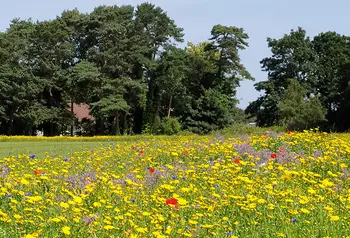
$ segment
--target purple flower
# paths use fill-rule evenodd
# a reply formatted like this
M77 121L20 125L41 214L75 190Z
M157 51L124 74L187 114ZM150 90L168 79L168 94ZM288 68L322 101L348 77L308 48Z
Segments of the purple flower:
M174 180L178 178L174 175L172 175L172 179L174 179Z
M30 158L33 159L36 157L33 153L31 156L30 154Z
M294 218L289 221L292 223L296 223L296 218Z
M4 165L0 167L1 176L4 177L6 177L10 171L11 169L7 167L5 166L7 165Z
M83 222L87 225L90 225L97 217L100 213L96 213L95 215L91 216L85 216L82 218Z
M67 158L63 158L63 161L68 162L70 160Z
M31 192L27 192L26 191L25 196L31 196L33 194Z
M134 204L135 200L134 197L133 199L132 197L131 202L133 202Z
M5 198L12 198L12 194L7 194L9 195L5 196Z
M226 234L228 236L233 236L234 234L235 233L231 231L227 231Z

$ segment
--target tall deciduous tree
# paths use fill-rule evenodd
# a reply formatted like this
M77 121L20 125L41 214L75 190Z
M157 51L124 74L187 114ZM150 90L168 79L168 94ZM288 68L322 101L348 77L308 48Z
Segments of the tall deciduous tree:
M37 95L42 91L42 85L39 79L33 75L30 65L32 59L29 50L29 43L35 29L35 25L30 21L23 21L16 19L12 23L7 32L0 35L0 85L1 89L0 98L0 112L2 119L2 128L6 130L2 132L10 135L15 134L31 134L33 126L44 117L40 112L39 107L33 106L37 104ZM29 116L29 109L37 113L36 117Z
M161 8L149 3L144 3L136 7L137 9L135 15L135 26L141 37L143 46L145 50L144 56L144 60L142 63L145 79L147 83L147 99L145 111L142 115L146 124L153 124L156 117L159 116L159 112L161 100L160 95L160 89L158 85L156 73L157 63L156 59L160 57L161 52L170 45L183 41L183 29L178 27L175 23Z
M345 71L341 70L350 62L350 48L349 37L338 34L335 32L324 32L314 37L313 42L313 48L317 56L317 62L316 79L312 87L316 88L320 95L322 103L327 110L327 118L330 124L336 123L342 95L344 89L343 80Z
M239 55L239 51L245 49L248 45L247 41L248 35L241 28L216 25L211 32L212 36L209 41L195 46L191 43L188 50L189 56L190 71L186 84L192 94L188 101L190 101L182 116L185 128L189 129L196 132L207 132L213 130L220 129L233 123L234 114L238 112L235 108L237 103L236 94L236 89L239 85L239 81L247 79L253 80L253 78L242 64Z
M264 58L261 62L262 66L262 69L268 73L268 80L257 83L254 87L259 91L264 92L265 95L249 105L246 112L256 117L259 126L270 126L280 121L280 116L278 112L277 104L283 99L288 83L288 79L294 78L306 88L309 95L313 90L311 87L315 78L316 65L315 60L316 56L312 48L312 43L309 37L306 36L306 31L299 27L297 30L292 30L289 35L285 35L280 39L274 39L268 38L268 47L271 48L272 56Z

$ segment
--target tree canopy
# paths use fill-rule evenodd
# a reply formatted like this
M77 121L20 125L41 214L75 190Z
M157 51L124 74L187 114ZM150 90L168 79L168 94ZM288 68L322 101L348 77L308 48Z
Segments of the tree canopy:
M300 120L304 112L307 114L306 109L322 122L316 124L326 130L334 130L343 131L348 129L350 125L349 115L350 109L348 101L349 97L350 43L350 37L331 32L326 32L318 34L312 39L306 35L306 31L299 27L297 30L293 30L279 39L267 39L269 48L271 48L272 56L264 58L261 62L262 69L268 73L268 80L255 83L255 88L265 94L247 106L246 112L252 117L256 117L258 125L263 126L268 126L285 123L286 117L295 122ZM311 100L306 102L303 97L309 98ZM294 99L290 93L295 92ZM294 89L287 87L292 84ZM295 110L301 110L297 114ZM323 115L323 110L325 113L325 119ZM312 119L305 119L304 122ZM294 79L291 83L289 79Z
M248 35L243 28L235 26L214 25L210 32L210 37L196 44L188 42L186 47L179 46L184 40L184 30L171 19L164 10L150 3L143 3L137 6L99 6L90 13L80 13L78 9L68 10L51 20L34 22L30 20L13 19L8 30L0 33L0 134L13 135L33 135L38 130L43 130L45 135L52 136L67 133L73 134L75 129L84 128L86 135L123 134L136 134L145 132L173 134L181 129L199 133L205 133L245 121L247 116L255 119L259 126L284 125L298 129L321 125L324 129L344 131L350 128L350 38L335 32L322 32L311 39L300 26L279 39L268 38L267 42L272 54L261 61L262 70L267 72L268 78L255 84L255 88L263 94L243 111L237 107L236 91L242 80L255 80L240 60L240 52L248 48ZM74 106L78 104L88 105L92 119L82 120L76 117Z
M161 8L149 3L143 3L135 7L130 5L116 6L99 6L90 13L84 14L77 9L64 11L61 15L50 21L13 20L9 28L0 34L0 133L10 135L32 135L37 130L43 130L45 135L52 136L72 131L81 124L74 116L74 104L88 104L94 120L90 122L90 129L96 134L131 134L140 133L147 128L154 132L161 131L168 133L178 130L180 122L182 129L203 133L229 126L238 118L242 119L242 114L237 107L236 90L241 80L253 79L243 65L238 53L248 47L248 35L241 27L217 25L213 26L210 38L198 44L188 43L188 47L178 47L184 40L183 30ZM159 121L167 128L159 129Z

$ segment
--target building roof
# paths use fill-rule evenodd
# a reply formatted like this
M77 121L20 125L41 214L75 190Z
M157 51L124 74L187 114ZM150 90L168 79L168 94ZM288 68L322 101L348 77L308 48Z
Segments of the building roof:
M80 121L84 119L84 118L90 120L94 120L95 118L91 115L90 114L90 109L89 105L85 104L73 104L73 111L75 115L76 118ZM68 110L71 111L71 107L69 103L69 105Z

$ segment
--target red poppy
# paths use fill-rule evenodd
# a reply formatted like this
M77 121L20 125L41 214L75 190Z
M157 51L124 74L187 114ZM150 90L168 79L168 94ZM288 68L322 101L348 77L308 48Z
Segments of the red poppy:
M149 172L152 173L156 172L155 171L154 168L149 168Z
M166 200L166 205L177 205L178 204L178 200L174 198L170 198Z
M240 160L237 158L235 158L234 161L234 163L240 163Z
M144 151L142 150L138 153L141 155L145 154L144 153Z
M273 153L270 155L271 158L276 159L277 158L277 154Z
M188 151L186 149L184 152L185 155L188 155Z
M34 170L34 174L36 175L40 175L44 172L41 170Z
M292 133L289 131L286 133L289 135Z

